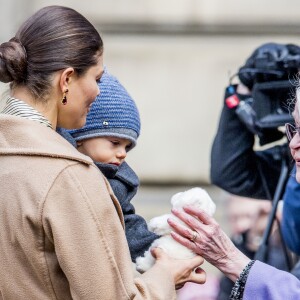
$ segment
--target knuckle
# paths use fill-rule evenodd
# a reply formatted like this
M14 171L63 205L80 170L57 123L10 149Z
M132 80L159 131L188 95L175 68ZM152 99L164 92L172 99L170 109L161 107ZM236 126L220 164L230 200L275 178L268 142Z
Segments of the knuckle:
M191 235L189 229L186 227L182 227L182 233L185 237L190 238Z
M213 228L212 227L208 227L210 228L207 228L206 234L207 232L207 238L205 239L209 239L214 236L214 232L215 232Z
M192 217L188 216L186 218L186 222L188 225L192 225L193 221L192 223Z
M212 237L216 235L219 231L219 225L213 225L211 226L210 226L208 230L210 238L211 237Z

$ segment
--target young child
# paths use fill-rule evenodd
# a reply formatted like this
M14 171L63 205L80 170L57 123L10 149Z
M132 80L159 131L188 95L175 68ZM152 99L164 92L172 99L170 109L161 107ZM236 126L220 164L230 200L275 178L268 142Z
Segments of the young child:
M75 130L70 130L66 131L62 129L57 131L73 144L82 153L92 158L94 162L108 180L117 198L121 205L125 222L125 231L133 263L138 256L142 256L149 247L153 241L159 237L155 234L147 229L146 221L140 216L135 213L135 208L130 202L135 195L139 185L139 180L136 174L125 161L127 154L136 144L137 139L140 133L140 119L138 110L135 103L126 90L117 79L106 71L102 76L99 84L100 94L92 105L88 114L86 124L83 128Z

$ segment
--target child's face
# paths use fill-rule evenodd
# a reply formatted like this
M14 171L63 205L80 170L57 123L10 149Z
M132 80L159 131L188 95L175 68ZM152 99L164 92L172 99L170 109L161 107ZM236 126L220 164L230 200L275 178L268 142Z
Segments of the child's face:
M77 149L82 153L92 158L96 162L104 163L109 164L113 164L119 166L125 159L127 155L127 152L131 145L131 143L128 139L113 137L97 137L95 138L89 139L78 142L78 145Z

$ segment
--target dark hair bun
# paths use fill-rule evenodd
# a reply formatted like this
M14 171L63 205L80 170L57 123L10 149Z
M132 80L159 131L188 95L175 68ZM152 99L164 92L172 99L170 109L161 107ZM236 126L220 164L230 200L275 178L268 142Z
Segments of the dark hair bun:
M26 51L24 47L18 39L14 37L8 42L6 42L0 45L0 81L6 83L14 81L14 82L19 83L24 82L26 77L27 62L27 58Z

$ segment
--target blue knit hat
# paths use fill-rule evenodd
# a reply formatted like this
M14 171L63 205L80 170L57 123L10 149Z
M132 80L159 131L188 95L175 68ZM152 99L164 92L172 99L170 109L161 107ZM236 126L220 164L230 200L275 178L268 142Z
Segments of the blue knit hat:
M76 141L80 141L86 139L106 136L111 137L116 137L128 139L132 142L131 150L136 144L137 139L140 133L140 119L138 110L134 101L120 82L105 69L99 84L100 94L93 103L87 117L85 126L79 129L68 131Z

